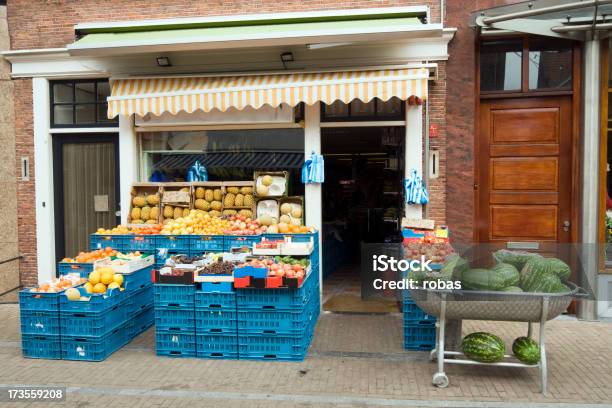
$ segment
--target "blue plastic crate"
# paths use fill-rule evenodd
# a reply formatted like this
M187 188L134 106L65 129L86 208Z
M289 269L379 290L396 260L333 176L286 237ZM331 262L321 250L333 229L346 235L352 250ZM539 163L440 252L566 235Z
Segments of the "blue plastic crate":
M66 336L62 335L61 343L62 355L62 359L70 360L93 361L103 361L114 352L121 348L130 340L129 335L128 324L127 323L116 328L103 336L92 337L76 336Z
M196 334L213 333L221 334L222 333L236 333L237 327L237 315L235 310L228 310L209 308L195 308L195 314Z
M124 243L124 251L129 251L152 252L157 248L157 239L158 235L132 235L126 235L127 238Z
M123 274L124 281L123 285L128 293L128 296L132 296L134 292L141 290L146 287L152 285L152 279L151 272L154 268L152 265L145 268L127 274Z
M239 358L246 358L251 357L269 359L277 359L281 356L304 356L310 344L312 336L281 336L274 334L258 334L250 335L238 334L238 340Z
M170 307L155 307L155 322L156 330L162 331L173 332L195 333L195 312L193 307L187 308L168 306Z
M158 235L157 238L156 245L157 249L164 248L170 251L185 251L187 254L190 248L191 235Z
M229 309L234 310L236 309L236 292L209 292L195 291L195 307L198 308Z
M436 336L436 332L435 327L426 327L418 325L404 325L404 342L414 344L414 343L431 344L435 344Z
M288 311L259 311L239 310L237 313L237 327L240 334L271 334L286 335L303 335L310 325L314 314L310 308L304 308L304 310L296 312Z
M175 357L196 357L196 336L193 332L192 334L156 331L156 354L160 356Z
M59 335L60 333L59 311L35 311L21 310L20 313L21 334L40 335Z
M411 342L405 341L404 344L404 348L405 350L416 351L430 351L434 349L435 347L435 343L415 342Z
M128 297L126 302L126 306L128 310L128 316L133 316L149 308L153 307L154 301L153 289L153 285L149 285L133 293Z
M125 235L99 234L90 234L90 250L102 249L103 248L110 247L118 251L123 251L126 249L125 244L129 236L130 235Z
M19 302L20 310L41 311L52 311L59 312L59 299L63 292L55 293L45 293L31 292L31 289L24 289L19 292Z
M65 275L71 273L78 273L80 277L87 278L94 268L94 263L81 263L59 262L58 265L58 271L59 275Z
M192 253L196 253L211 252L215 251L220 252L224 250L224 235L191 235L190 238L190 246L189 248Z
M24 357L29 358L54 359L61 359L61 344L59 335L38 335L22 334L21 338L22 342L22 353Z
M136 315L132 318L128 327L129 337L132 339L136 337L145 331L150 327L154 325L155 319L154 310L152 306Z
M59 308L60 312L70 312L81 313L85 312L100 313L112 309L121 304L127 299L127 290L123 291L116 289L109 290L104 294L98 294L88 293L84 287L77 287L81 295L90 299L87 301L71 301L62 293L59 300Z
M210 292L208 293L217 292L226 293L236 291L233 287L233 282L202 282L196 291L203 292Z
M235 353L212 352L208 352L196 350L198 351L196 353L198 358L207 359L215 359L234 360L238 360L239 356L237 352Z
M429 328L434 328L436 323L436 319L412 319L408 317L404 316L404 327L410 326L413 327L420 326L418 327Z
M318 281L318 277L313 278L314 275L310 272L300 288L294 289L287 288L275 289L240 289L236 291L237 297L237 304L238 310L245 309L278 310L292 310L304 308L315 291Z
M112 309L108 309L102 312L60 312L60 328L62 336L97 337L103 336L120 326L124 325L128 320L127 306L123 303L114 306Z
M237 248L245 246L252 247L256 243L260 242L262 239L262 235L250 235L244 236L232 235L224 236L224 251L229 251L233 248Z
M404 315L404 319L417 320L429 320L435 322L436 318L435 316L429 315L425 313L412 301L408 300L404 300L402 307L402 312Z
M195 299L195 285L181 285L159 284L154 284L154 303L155 307L165 307L169 306L178 307L194 307Z
M216 353L218 358L224 357L229 359L229 355L238 355L238 342L236 334L229 335L211 334L196 334L196 351L198 357L207 357L205 358L214 357Z

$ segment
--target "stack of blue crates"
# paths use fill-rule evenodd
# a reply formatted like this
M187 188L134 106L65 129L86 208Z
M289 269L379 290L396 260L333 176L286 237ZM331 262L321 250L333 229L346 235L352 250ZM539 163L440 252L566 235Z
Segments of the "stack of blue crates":
M198 358L224 359L238 359L237 316L236 293L231 282L205 282L200 284L195 293L196 353Z
M34 293L26 289L20 292L19 296L20 306L20 315L22 346L23 356L31 358L61 359L61 342L59 312L59 303L60 293Z
M176 357L196 357L195 304L195 285L154 284L154 293L155 322L156 330L156 353L161 356Z
M436 317L424 313L409 296L409 291L405 290L403 293L402 306L403 318L404 340L404 347L406 350L423 351L427 351L431 350L435 347L436 333Z

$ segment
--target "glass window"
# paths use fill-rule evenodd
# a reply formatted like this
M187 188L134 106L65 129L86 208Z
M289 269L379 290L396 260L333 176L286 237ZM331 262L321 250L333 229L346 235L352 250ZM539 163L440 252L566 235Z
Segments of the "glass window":
M480 54L480 90L484 92L491 91L514 91L521 90L522 43L522 39L510 40L489 41L481 43Z
M106 100L110 93L109 84L107 80L75 80L71 81L61 81L53 82L51 88L51 122L52 127L82 127L105 126L117 126L117 119L108 120L107 115L107 104Z
M290 175L289 195L304 195L304 186L301 182L301 168L304 162L304 130L300 128L282 129L233 130L203 131L176 131L141 133L143 169L142 181L184 181L191 166L197 161L206 167L210 181L235 181L252 180L254 171L288 171Z
M354 100L348 104L340 101L336 101L330 105L322 104L322 121L365 121L388 120L404 120L404 103L398 98L394 97L384 102L376 97L367 103L357 99Z
M529 48L529 90L542 89L572 89L572 50L570 42L557 39L551 41L548 39L530 39Z

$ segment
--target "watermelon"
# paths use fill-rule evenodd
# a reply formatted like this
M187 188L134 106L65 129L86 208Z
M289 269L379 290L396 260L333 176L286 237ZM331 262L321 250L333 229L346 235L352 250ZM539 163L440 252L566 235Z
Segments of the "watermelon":
M496 276L499 280L503 282L503 287L514 286L519 283L519 272L513 265L506 263L499 263L490 270L492 274Z
M524 287L523 289L528 292L547 293L555 293L570 292L569 288L560 281L559 277L553 274L544 274L539 280L535 282L530 286L526 288Z
M538 343L532 339L528 337L520 337L515 339L512 345L512 349L513 353L518 359L520 361L526 364L533 365L539 363L540 359L540 349Z
M521 270L519 284L522 289L527 292L552 293L562 293L571 291L567 286L562 283L559 275L564 276L569 276L569 267L561 261L555 258L533 258L525 264L524 268ZM563 265L568 268L565 269Z
M484 332L475 332L464 337L461 344L461 348L465 356L471 359L479 362L490 363L498 362L504 359L503 358L505 353L505 345L501 338L492 334Z
M571 272L570 267L566 263L559 259L555 258L546 258L547 265L551 272L555 274L564 282L568 280L570 276Z
M509 286L504 288L500 291L507 292L523 292L523 291L520 287L516 286Z
M450 254L446 259L444 263L440 272L442 276L448 280L455 279L460 280L463 272L469 269L469 262L457 254Z
M505 249L501 249L493 253L493 257L497 263L507 263L512 265L520 271L529 260L535 257L536 258L541 257L539 254L522 251L513 251Z

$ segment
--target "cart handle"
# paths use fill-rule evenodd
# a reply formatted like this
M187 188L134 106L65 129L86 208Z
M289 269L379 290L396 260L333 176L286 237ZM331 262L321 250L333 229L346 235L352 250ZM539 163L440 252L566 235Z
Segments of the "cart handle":
M590 296L590 293L585 289L581 287L576 285L576 289L574 290L577 292L572 295L575 297L586 297Z

